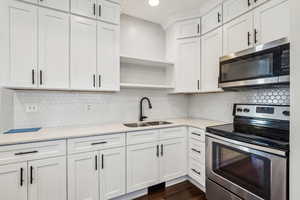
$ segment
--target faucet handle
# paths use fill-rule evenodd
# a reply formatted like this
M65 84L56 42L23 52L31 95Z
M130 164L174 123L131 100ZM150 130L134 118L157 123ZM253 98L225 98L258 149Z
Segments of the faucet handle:
M141 116L140 122L141 121L143 121L149 117L145 116Z

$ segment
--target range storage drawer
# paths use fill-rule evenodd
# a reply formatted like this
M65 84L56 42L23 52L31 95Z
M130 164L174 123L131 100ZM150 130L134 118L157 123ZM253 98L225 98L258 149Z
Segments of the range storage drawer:
M64 140L58 140L56 141L42 142L30 143L13 145L3 146L0 147L0 165L5 164L16 162L20 162L32 160L42 159L52 157L62 156L66 155L66 141Z
M205 142L205 131L201 129L193 128L189 128L189 137L202 142Z
M98 136L86 137L82 138L70 139L68 141L68 154L72 154L85 152L102 150L104 149L120 147L125 146L125 133L118 133L120 134L115 134Z

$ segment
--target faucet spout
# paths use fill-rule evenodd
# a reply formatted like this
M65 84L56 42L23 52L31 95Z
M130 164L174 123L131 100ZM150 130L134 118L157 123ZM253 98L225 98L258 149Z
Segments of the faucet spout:
M150 100L148 97L143 97L140 101L140 115L139 120L142 121L143 121L149 117L143 115L143 102L146 101L148 102L148 106L150 110L151 109L153 108Z

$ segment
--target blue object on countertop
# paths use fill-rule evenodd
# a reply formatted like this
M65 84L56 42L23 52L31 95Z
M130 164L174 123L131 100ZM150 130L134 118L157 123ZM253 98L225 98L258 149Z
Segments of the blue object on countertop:
M38 128L33 128L19 129L12 129L4 133L5 134L10 134L23 133L32 132L36 132L40 130L42 128L40 127Z

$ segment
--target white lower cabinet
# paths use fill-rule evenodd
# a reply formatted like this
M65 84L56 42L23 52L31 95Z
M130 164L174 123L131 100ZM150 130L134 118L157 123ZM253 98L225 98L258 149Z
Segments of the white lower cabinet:
M27 178L26 180L27 174L27 162L22 162L24 163L20 163L7 165L0 166L0 186L1 190L0 195L0 199L7 200L27 200Z

